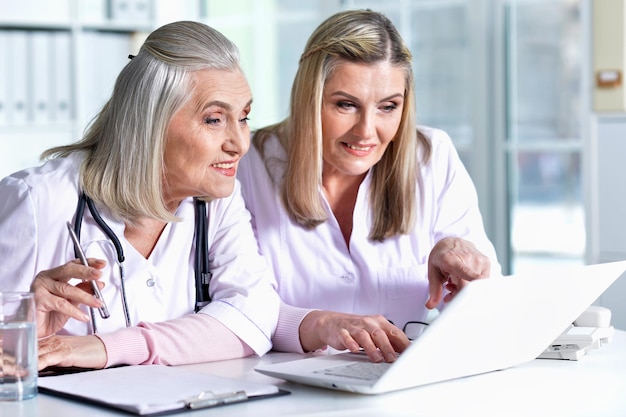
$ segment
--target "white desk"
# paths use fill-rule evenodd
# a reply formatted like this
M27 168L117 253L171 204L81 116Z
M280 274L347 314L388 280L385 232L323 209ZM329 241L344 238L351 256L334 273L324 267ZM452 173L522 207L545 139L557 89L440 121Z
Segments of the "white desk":
M617 331L611 343L589 354L578 361L538 360L510 369L377 396L365 396L297 385L257 374L253 369L259 362L279 362L299 357L293 354L272 353L262 358L251 358L186 366L184 367L223 376L275 383L290 391L292 395L179 414L197 417L246 416L262 417L267 416L357 416L361 417L376 416L455 416L472 415L507 417L526 416L575 417L626 416L626 331ZM0 403L0 417L96 417L129 415L43 394L39 394L36 398L18 403Z

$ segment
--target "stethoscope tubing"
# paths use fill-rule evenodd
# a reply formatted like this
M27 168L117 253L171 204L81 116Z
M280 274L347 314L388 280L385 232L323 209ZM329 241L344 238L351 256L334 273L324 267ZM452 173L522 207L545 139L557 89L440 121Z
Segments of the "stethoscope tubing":
M211 277L209 263L206 202L199 199L194 199L195 221L195 270L196 296L195 311L197 312L211 301L209 288ZM119 239L101 216L92 199L83 192L79 196L73 228L79 239L86 205L93 218L115 248L120 275L121 296L126 328L132 326L126 294L124 264L125 257L122 245ZM94 310L92 307L90 311L92 329L93 333L97 333L97 328Z

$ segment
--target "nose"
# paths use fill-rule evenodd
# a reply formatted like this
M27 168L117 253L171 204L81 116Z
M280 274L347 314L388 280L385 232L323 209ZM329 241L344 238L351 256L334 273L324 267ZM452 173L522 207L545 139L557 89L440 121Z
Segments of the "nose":
M225 151L230 153L242 155L248 151L250 144L250 130L247 124L242 125L241 123L234 123L228 131L227 134L227 139L223 146Z
M353 128L353 134L358 137L365 139L369 139L375 135L375 129L374 116L371 111L363 111L358 114L358 119L355 124Z

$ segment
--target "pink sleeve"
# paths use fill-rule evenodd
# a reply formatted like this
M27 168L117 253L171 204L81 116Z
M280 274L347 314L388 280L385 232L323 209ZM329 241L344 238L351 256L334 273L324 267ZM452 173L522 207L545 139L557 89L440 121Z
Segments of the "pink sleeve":
M216 319L205 314L199 313L160 323L147 323L143 322L134 327L121 329L111 333L97 334L105 346L107 357L106 367L122 364L132 365L149 364L176 365L223 360L253 355L253 351L233 333Z
M273 350L285 352L292 352L303 353L299 335L299 328L301 323L304 318L313 309L294 307L281 302L278 323L274 336L272 338Z

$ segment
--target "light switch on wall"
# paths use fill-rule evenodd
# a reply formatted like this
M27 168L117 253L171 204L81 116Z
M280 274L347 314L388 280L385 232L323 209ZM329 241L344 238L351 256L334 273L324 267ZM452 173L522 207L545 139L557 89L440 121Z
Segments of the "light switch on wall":
M594 111L601 112L626 112L626 90L624 84L624 71L626 67L626 46L625 31L626 11L625 0L593 0L593 26L592 41L593 71L595 81L593 87L593 103Z

